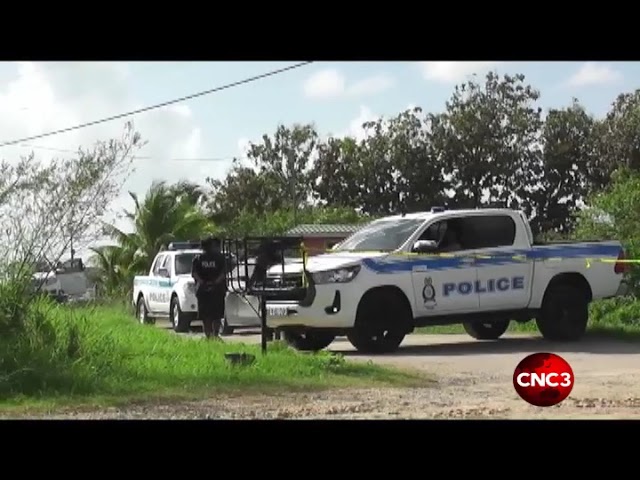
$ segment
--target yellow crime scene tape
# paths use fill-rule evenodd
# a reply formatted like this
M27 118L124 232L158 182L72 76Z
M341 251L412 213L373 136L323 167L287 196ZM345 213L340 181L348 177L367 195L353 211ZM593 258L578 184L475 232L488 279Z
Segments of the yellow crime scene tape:
M535 259L521 254L515 255L501 254L495 255L470 253L466 254L444 253L425 253L403 252L391 252L388 256L395 257L420 257L443 258L464 258L487 259L496 258L509 259L519 261L526 261ZM640 263L640 259L630 259L614 257L599 257L595 258L587 257L582 257L586 264L586 268L590 268L592 263L633 264ZM340 253L327 249L307 248L303 242L300 247L302 254L303 264L306 265L307 258L313 253L317 254L330 253ZM547 262L569 260L576 260L581 257L549 257L538 259ZM358 251L358 253L365 254L379 254L384 252L373 250L371 251ZM303 277L304 286L306 287L306 278Z

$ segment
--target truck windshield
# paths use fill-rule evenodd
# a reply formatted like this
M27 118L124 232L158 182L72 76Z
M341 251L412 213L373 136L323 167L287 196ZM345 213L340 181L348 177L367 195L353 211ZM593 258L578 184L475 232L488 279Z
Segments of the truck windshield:
M424 219L404 218L405 219L382 220L371 223L348 238L332 251L392 251L398 249L401 245L405 243L418 227L424 223Z
M192 268L192 264L193 260L197 253L186 253L184 254L176 255L175 260L175 275L180 275L191 274Z

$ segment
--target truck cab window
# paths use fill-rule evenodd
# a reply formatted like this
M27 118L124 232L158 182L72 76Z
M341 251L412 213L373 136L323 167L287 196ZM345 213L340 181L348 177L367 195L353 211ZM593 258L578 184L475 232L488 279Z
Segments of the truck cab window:
M197 254L193 253L183 253L185 254L175 255L175 275L191 275L193 260Z
M446 230L446 221L439 221L429 226L421 235L418 240L425 240L438 242L441 238L444 233L444 230Z
M172 266L171 257L170 255L166 255L161 268L165 268L167 270L169 278L172 274Z
M438 243L438 252L449 253L469 249L464 242L464 233L462 219L458 218L443 220L430 225L422 234L419 239L432 241Z
M465 234L465 238L470 244L465 248L474 249L493 248L511 246L514 244L516 233L516 224L510 216L504 215L496 215L488 216L483 216L462 218Z
M468 248L464 241L465 235L463 219L449 219L442 222L444 228L439 228L439 240L438 251L445 253L455 252L468 249Z
M165 258L165 255L159 255L154 263L153 270L152 268L152 273L155 275L159 275L159 271Z

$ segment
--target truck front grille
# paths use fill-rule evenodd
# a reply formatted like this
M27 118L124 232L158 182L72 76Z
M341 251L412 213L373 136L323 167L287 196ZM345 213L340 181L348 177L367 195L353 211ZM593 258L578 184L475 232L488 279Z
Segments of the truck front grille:
M268 276L264 284L260 283L256 283L252 290L257 294L264 294L270 301L302 301L306 294L306 289L303 285L303 276L300 272L293 274L289 274Z

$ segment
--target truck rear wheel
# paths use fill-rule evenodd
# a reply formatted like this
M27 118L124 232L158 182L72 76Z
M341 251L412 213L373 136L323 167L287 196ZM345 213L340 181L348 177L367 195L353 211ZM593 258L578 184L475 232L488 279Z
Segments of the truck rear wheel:
M229 326L227 318L225 313L225 315L221 321L220 330L220 334L223 336L228 336L233 334L234 332L234 327L230 326Z
M329 346L335 338L335 335L319 331L308 331L304 333L284 332L284 340L291 346L297 350L302 351L319 351Z
M173 296L171 300L170 307L170 317L173 328L175 332L180 333L184 333L189 331L190 327L191 319L185 314L181 310L177 296Z
M507 330L510 324L510 320L504 320L488 323L464 323L463 326L467 334L468 334L473 338L480 340L496 340L502 336Z
M401 294L392 290L382 289L368 292L359 305L354 329L347 334L348 341L361 353L379 354L390 353L397 350L409 330L408 326L411 320L411 312L405 299L401 297Z
M544 338L553 341L577 341L585 334L588 321L588 301L587 294L582 290L572 285L559 285L553 287L545 294L540 314L536 319L537 327Z
M136 317L140 323L145 325L154 324L155 320L149 317L148 312L143 296L139 296L138 300L136 304Z

